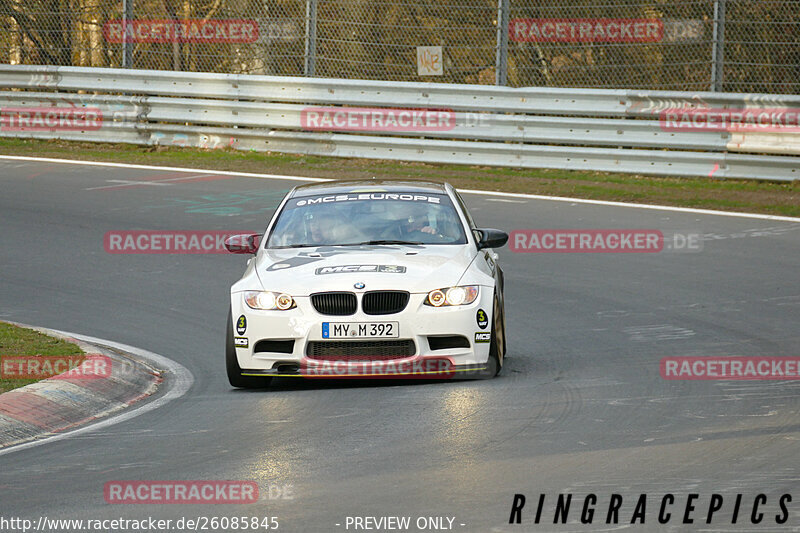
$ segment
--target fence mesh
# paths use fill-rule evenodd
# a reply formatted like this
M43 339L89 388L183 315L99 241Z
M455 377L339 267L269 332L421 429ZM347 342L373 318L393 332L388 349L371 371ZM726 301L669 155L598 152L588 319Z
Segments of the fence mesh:
M714 2L707 0L674 0L668 3L649 3L626 1L572 0L568 3L535 3L537 7L512 7L512 33L509 58L509 80L514 85L549 85L578 87L643 88L674 90L695 90L708 88L711 82L711 64L714 20L713 13ZM569 21L551 30L547 23L555 19ZM534 37L540 37L534 41L524 39Z
M800 0L552 0L546 3L517 0L126 0L0 0L0 62L171 70L452 83L505 84L516 86L580 87L787 93L800 93Z
M758 92L800 94L800 2L793 0L727 0L726 12L725 35L723 70L724 89L733 92Z

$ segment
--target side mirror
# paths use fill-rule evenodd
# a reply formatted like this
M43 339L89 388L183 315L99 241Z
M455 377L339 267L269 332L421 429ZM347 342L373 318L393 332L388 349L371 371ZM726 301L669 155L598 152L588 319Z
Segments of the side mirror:
M258 249L262 235L258 234L241 234L237 235L231 235L225 239L224 244L228 252L235 254L255 254Z
M475 230L478 249L493 248L498 248L504 246L507 242L509 238L508 234L500 230L487 228L485 229L479 229Z

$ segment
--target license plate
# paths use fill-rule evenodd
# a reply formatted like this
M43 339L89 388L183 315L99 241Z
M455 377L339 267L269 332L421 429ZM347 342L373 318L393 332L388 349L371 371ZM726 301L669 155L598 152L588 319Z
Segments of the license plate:
M399 333L398 322L353 323L343 322L322 322L322 338L328 339L377 338L395 338L399 337Z

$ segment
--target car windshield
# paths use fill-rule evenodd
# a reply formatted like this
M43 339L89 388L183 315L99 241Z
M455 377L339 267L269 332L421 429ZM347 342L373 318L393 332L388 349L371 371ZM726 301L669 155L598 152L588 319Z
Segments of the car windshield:
M467 244L463 226L452 203L446 194L369 192L301 197L289 200L279 215L267 242L267 248L313 247L324 246L401 244Z

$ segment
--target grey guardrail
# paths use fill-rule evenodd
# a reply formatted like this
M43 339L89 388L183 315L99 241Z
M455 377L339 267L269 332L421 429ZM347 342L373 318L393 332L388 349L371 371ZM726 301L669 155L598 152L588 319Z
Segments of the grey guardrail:
M786 180L800 179L800 128L758 128L746 131L697 128L675 131L665 127L663 112L670 110L800 109L800 95L779 95L502 87L461 85L86 68L0 65L0 135L5 136L206 147L232 147L241 149L415 161L522 167L630 172L652 174ZM303 114L319 108L356 114L355 108L410 110L448 113L448 128L414 128L380 129L353 127L308 127ZM13 124L13 116L22 113L64 113L65 108L92 110L103 119L89 127L68 123L68 128Z

